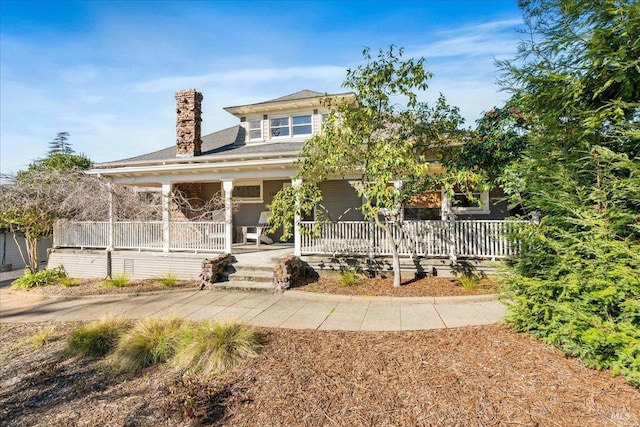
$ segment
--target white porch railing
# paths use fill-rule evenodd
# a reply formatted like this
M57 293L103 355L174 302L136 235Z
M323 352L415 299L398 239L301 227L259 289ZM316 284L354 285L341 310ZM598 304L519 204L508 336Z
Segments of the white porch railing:
M403 221L404 239L399 249L400 256L443 257L505 258L515 254L518 250L508 238L523 222L491 220L462 220L458 221ZM100 222L56 222L54 229L53 247L96 248L107 248L112 240L114 249L164 250L162 221L140 222L114 222L112 232L110 222ZM372 222L360 221L348 221L318 224L320 231L316 238L311 232L315 222L304 221L300 223L302 229L300 246L302 254L389 256L392 252L385 231ZM172 251L192 251L225 252L225 222L170 222L168 249ZM400 234L400 229L396 226L393 230L396 240Z
M402 227L405 237L399 248L400 256L447 257L471 257L496 259L508 257L518 252L507 236L523 223L515 221L487 220L461 220L459 221L404 221ZM301 221L301 254L310 254L387 256L393 254L385 231L372 222L356 221L347 221L317 224L319 231L318 235L312 232L315 223L311 221ZM392 230L396 239L400 237L400 228L395 226Z
M159 221L135 222L114 222L112 231L110 222L72 222L62 221L55 223L53 245L55 247L95 248L101 249L109 246L112 234L114 249L159 250L163 250L163 223ZM170 251L202 251L225 252L225 222L169 222L169 243L168 247Z

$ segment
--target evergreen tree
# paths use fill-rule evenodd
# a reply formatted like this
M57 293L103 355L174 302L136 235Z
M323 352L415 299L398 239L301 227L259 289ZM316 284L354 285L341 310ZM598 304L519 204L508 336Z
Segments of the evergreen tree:
M65 154L71 154L74 152L72 148L70 143L68 142L69 138L69 132L59 132L53 140L49 142L49 148L48 157L58 153Z
M522 250L507 281L511 302L511 319L518 329L529 331L573 355L579 356L590 366L609 369L626 376L633 384L640 385L640 157L640 3L632 0L521 0L521 5L530 35L522 42L516 59L498 63L505 73L502 85L513 92L512 104L522 106L528 125L527 145L522 158L508 167L503 175L504 187L514 203L523 206L528 213L540 214L541 220L521 233Z

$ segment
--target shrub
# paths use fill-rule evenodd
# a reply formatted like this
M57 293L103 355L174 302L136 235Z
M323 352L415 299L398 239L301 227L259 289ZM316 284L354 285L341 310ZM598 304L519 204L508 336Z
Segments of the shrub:
M191 373L199 373L206 377L220 373L231 368L244 359L257 355L262 343L262 335L250 327L236 322L219 322L205 321L192 327L184 329L181 337L179 350L174 359L174 365Z
M131 283L128 277L124 274L120 274L120 275L115 276L107 280L106 283L109 286L119 288L125 287L130 285Z
M46 286L60 284L67 276L62 266L56 268L43 270L35 273L32 272L28 269L26 269L24 275L12 282L11 287L15 289L29 289L38 286Z
M51 325L44 327L29 337L29 341L34 347L38 348L42 347L46 344L55 340L59 339L59 335L55 331L55 327Z
M115 352L116 362L122 367L127 370L135 372L152 365L165 362L173 356L176 350L181 328L183 324L182 320L175 318L165 319L149 318L140 321L124 334L119 341Z
M162 284L163 286L168 287L172 287L176 285L178 281L178 278L174 275L170 273L163 277L155 278L154 280Z
M358 284L359 282L359 275L353 270L344 270L339 273L340 281L344 287L350 287Z
M102 357L106 355L114 349L118 340L126 330L130 327L130 323L126 320L121 318L105 318L105 319L87 324L76 328L72 333L67 345L67 349L71 354L83 356L96 357Z
M472 272L462 273L458 278L460 284L464 289L469 290L475 289L479 284L481 280L481 276L478 275Z

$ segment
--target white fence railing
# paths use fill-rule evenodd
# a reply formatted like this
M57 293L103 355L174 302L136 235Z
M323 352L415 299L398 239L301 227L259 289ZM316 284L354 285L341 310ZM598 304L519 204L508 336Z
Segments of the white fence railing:
M159 250L163 250L165 246L163 225L162 221L132 222L114 222L112 231L110 222L76 222L60 221L54 225L53 247L98 248L108 248L112 240L113 249ZM172 251L202 251L225 252L225 222L170 222L168 249Z
M108 248L112 241L113 249L160 250L167 248L171 251L200 251L225 252L225 222L169 222L168 245L164 241L163 223L159 221L141 222L113 222L113 231L109 222L64 222L55 223L53 247L98 248ZM392 228L395 240L399 238L402 230L404 237L398 249L401 256L439 257L472 257L496 259L509 257L517 252L517 248L508 236L516 231L523 222L492 220L461 220L457 221L403 221L401 230L398 226ZM372 222L360 221L347 221L317 224L309 220L301 223L301 254L310 254L385 256L392 255L391 247L385 231ZM315 226L320 229L317 234L313 232Z
M508 257L517 253L517 248L508 238L523 222L494 220L460 220L458 221L404 221L401 227L391 225L394 239L399 239L402 230L404 237L399 248L399 254L403 256L446 257L474 257L495 259ZM317 224L311 221L302 221L301 226L301 254L310 254L388 256L392 254L390 243L385 231L372 222L350 221Z

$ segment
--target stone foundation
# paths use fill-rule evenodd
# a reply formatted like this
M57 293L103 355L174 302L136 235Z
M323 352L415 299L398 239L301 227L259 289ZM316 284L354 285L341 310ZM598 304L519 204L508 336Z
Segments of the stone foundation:
M205 289L206 285L212 286L220 277L222 273L231 262L231 254L223 254L211 259L204 259L201 264L201 270L200 279L202 280L201 289Z

